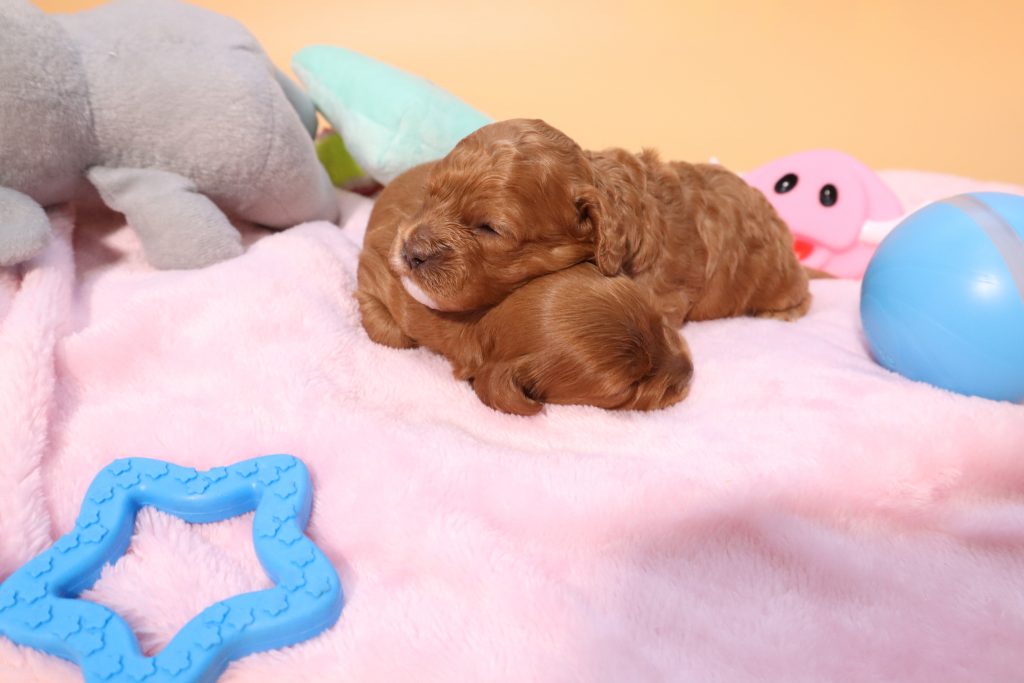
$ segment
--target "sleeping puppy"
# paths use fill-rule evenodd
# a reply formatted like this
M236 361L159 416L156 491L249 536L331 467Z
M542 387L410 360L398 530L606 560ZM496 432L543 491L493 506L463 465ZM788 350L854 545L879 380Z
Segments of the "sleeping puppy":
M647 291L670 326L678 327L685 321L740 315L760 315L792 320L806 313L810 303L808 278L794 254L791 233L764 196L722 166L660 161L652 150L635 155L619 149L586 153L572 139L540 120L517 119L488 125L462 140L446 158L414 172L423 189L418 203L410 203L389 249L389 263L407 292L419 302L439 312L473 311L492 306L534 278L590 260L607 276L625 274Z
M674 404L686 397L693 371L689 351L679 333L667 326L646 292L628 277L606 277L591 263L581 263L520 284L493 306L477 306L469 311L440 311L415 299L389 262L396 235L416 219L425 198L425 182L432 168L423 165L399 177L386 187L373 208L359 264L357 294L364 327L372 340L396 348L427 347L449 358L457 378L469 380L482 402L498 410L523 415L538 413L544 403L581 404L611 409L656 409Z

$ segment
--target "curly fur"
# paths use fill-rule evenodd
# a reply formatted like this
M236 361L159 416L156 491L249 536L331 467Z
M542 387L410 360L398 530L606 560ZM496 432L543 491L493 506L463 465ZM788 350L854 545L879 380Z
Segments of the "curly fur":
M357 293L364 328L375 342L402 349L422 345L448 357L457 378L469 380L481 401L500 411L528 415L540 411L544 403L585 404L611 409L656 409L676 403L686 397L693 369L688 348L679 333L666 325L646 292L627 276L606 277L592 264L584 262L525 283L495 305L466 312L446 312L433 309L413 296L391 267L388 255L396 233L424 201L424 182L431 166L422 166L400 176L386 188L373 209L360 260Z
M674 329L687 320L750 314L792 319L805 313L810 302L807 276L793 253L790 232L761 193L721 166L661 162L652 150L636 155L617 149L588 153L563 134L540 120L513 120L487 126L461 141L445 159L403 173L382 193L371 217L360 265L358 295L365 329L374 340L394 347L427 346L449 357L457 376L472 380L479 396L490 405L509 412L535 413L543 402L583 403L611 408L658 408L683 399L693 371L687 348Z
M810 301L807 276L793 253L791 233L764 196L730 171L716 165L663 162L649 149L636 156L620 148L588 153L567 136L542 121L518 119L489 125L469 136L426 174L423 203L407 216L389 250L394 271L416 285L439 311L466 311L493 305L531 279L590 259L607 275L626 274L649 290L670 325L679 326L686 320L749 314L794 318L806 311ZM411 268L409 255L419 256L425 264Z

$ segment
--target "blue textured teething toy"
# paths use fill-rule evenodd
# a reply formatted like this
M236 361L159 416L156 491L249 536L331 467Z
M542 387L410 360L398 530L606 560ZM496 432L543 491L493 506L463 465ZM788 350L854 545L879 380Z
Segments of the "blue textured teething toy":
M215 680L230 661L258 651L281 647L309 639L336 623L342 608L342 592L336 571L316 545L304 533L312 503L311 483L305 464L291 456L274 454L203 472L152 459L138 458L116 460L97 475L87 492L75 528L0 584L0 633L11 640L78 663L87 683L208 683ZM76 598L97 580L104 565L113 563L128 549L138 509L147 505L191 522L214 522L254 510L253 537L256 554L275 587L232 597L206 608L183 627L156 657L144 657L134 634L122 617L101 605Z
M965 394L1013 402L1024 402L1024 196L987 192L961 195L928 205L907 218L888 235L878 248L864 275L860 310L865 335L875 358L883 365L910 378Z

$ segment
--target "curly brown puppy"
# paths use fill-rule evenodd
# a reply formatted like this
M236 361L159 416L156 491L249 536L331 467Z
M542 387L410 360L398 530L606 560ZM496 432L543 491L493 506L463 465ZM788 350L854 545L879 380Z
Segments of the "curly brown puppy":
M722 166L660 161L652 150L635 155L619 149L586 153L569 137L540 120L517 119L488 125L462 140L448 156L416 174L424 186L421 202L409 210L389 248L391 266L412 297L438 311L471 311L496 304L514 290L537 277L590 259L607 275L626 274L648 290L669 323L747 314L793 319L807 311L810 301L808 278L793 252L790 232L763 195Z
M678 332L668 327L639 287L626 277L604 277L593 264L585 263L532 280L485 313L474 327L472 343L463 334L454 355L464 362L466 346L476 352L469 365L455 365L457 375L471 380L475 391L484 403L500 410L529 415L541 410L541 403L584 404L609 409L654 410L682 401L688 393L693 367L688 348Z
M677 403L686 396L693 370L689 352L678 332L667 326L646 292L628 277L606 277L593 264L582 263L530 281L517 288L496 305L465 312L441 312L414 301L392 269L387 258L396 234L422 205L427 167L420 167L398 177L383 191L372 212L359 265L357 295L364 327L373 341L401 349L421 345L447 356L457 377L470 380L478 396L488 405L502 411L526 415L538 412L544 403L585 404L610 409L656 409Z

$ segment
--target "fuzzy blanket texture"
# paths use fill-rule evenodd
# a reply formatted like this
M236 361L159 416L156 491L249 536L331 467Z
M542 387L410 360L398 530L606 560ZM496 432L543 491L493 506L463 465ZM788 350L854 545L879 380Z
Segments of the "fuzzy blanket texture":
M533 419L493 413L431 352L377 347L364 335L352 293L369 200L341 194L347 224L309 223L278 234L246 229L246 255L199 271L159 272L146 265L135 237L116 214L52 212L57 237L42 255L22 269L0 271L0 580L72 527L83 494L95 473L117 456L147 456L205 469L262 454L288 452L307 462L317 489L310 533L339 570L348 601L336 626L306 644L246 657L228 667L222 681L546 681L809 681L1022 681L1024 671L1024 407L955 395L892 375L871 361L860 338L856 281L814 281L815 302L808 316L795 323L735 318L686 326L697 369L692 394L684 403L659 413L613 413L585 407L551 407ZM152 510L142 512L130 550L83 597L114 608L130 622L147 653L158 651L186 621L215 600L270 585L252 551L251 515L195 527ZM76 666L0 639L0 681L80 681ZM1006 188L931 173L884 173L910 209L958 191Z

